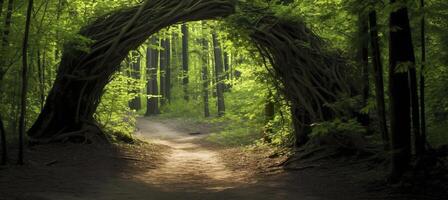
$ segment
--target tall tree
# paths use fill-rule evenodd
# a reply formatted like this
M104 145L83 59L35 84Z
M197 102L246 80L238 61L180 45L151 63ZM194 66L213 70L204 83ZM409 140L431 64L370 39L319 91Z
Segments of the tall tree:
M40 109L44 109L43 108L45 101L45 63L43 63L44 58L41 58L41 52L39 48L37 51L37 57L38 75L39 84L40 102Z
M171 48L170 39L166 39L166 40L165 44L163 48L166 50L164 50L165 58L165 66L166 64L165 71L165 98L168 103L171 101L171 90L172 86L171 79Z
M230 65L230 60L229 55L225 50L224 55L224 66L225 78L227 79L231 78L229 77Z
M224 75L225 73L224 77L226 81L230 80L230 58L228 52L224 51L223 55L224 63ZM225 89L226 91L230 91L231 87L231 85L226 83L225 85Z
M222 52L218 38L216 32L213 32L212 35L214 51L215 65L215 72L217 100L218 112L218 116L224 116L225 112L225 108L224 93L225 86L223 80L223 63Z
M189 79L188 75L189 71L189 32L188 27L185 23L181 25L182 37L182 67L183 71L182 76L182 80L184 91L184 99L188 101L189 99L188 89Z
M9 0L8 2L6 15L4 25L2 32L2 42L0 50L0 52L3 56L1 57L0 58L0 81L2 81L9 68L9 66L4 66L6 65L5 58L3 57L5 54L9 45L9 38L11 27L12 21L12 17L14 10L14 0Z
M426 119L425 96L425 77L426 53L426 23L425 14L424 12L421 21L421 33L420 37L421 43L421 58L420 81L420 97L421 127L421 131L420 138L416 138L415 144L416 148L416 152L419 156L421 154L425 151L426 137ZM425 2L424 0L420 0L420 2L421 10L424 11L425 7Z
M392 147L392 181L397 181L408 168L411 156L411 123L410 102L411 94L409 78L410 70L415 63L411 33L408 14L408 10L406 6L403 6L398 9L390 13L389 27L390 31L389 54L390 66L389 71L391 123ZM391 0L390 3L395 4L397 0Z
M0 48L0 54L2 55L0 58L0 83L1 83L9 68L9 66L5 66L6 64L4 55L7 50L7 48L9 44L9 36L12 19L13 9L14 0L10 0L8 1L7 10L3 30L1 31L2 41ZM2 141L1 146L2 144L2 164L6 163L7 158L6 139L4 126L2 118L2 116L0 116L0 122L1 128L0 126L1 131L0 136ZM2 16L4 0L1 0L0 5L0 17ZM2 93L3 92L1 86L0 87L0 93ZM0 95L0 101L3 97L3 95Z
M147 52L147 93L148 97L147 106L146 116L150 116L160 114L159 107L159 98L158 79L158 75L157 77L158 71L159 55L159 51L157 48L151 49L151 47L148 47ZM151 45L154 46L158 46L158 38L156 37L152 37L151 40Z
M172 33L171 48L171 65L172 65L171 69L173 76L174 76L177 78L172 80L177 82L179 75L182 75L182 73L179 73L180 68L180 64L179 59L180 61L179 50L179 35L175 32Z
M390 145L386 115L386 111L384 89L383 66L382 64L378 33L377 16L376 12L373 8L369 14L370 37L372 52L372 60L374 71L375 83L376 101L376 105L377 103L376 109L380 131L382 138L385 150L389 149Z
M369 64L368 59L369 53L368 49L369 45L368 36L368 17L363 10L359 16L359 25L358 36L359 40L358 59L360 64L362 68L362 82L363 80L362 89L362 96L363 106L367 106L369 98L370 85L369 80ZM359 118L360 121L363 126L368 127L370 120L368 114L361 114Z
M4 24L2 39L2 46L4 47L8 45L9 43L9 37L12 21L12 16L14 9L14 0L9 0L8 3L7 7L7 11Z
M2 16L3 8L4 0L0 0L0 18Z
M208 40L205 34L204 35L205 31L204 30L206 25L204 21L202 23L203 32L202 30L203 35L202 42L202 72L203 92L204 113L205 118L210 117L209 100L209 84L210 86L209 75L209 45Z
M415 60L415 55L413 49L412 38L411 38L410 42L410 47L412 47L412 58L410 54L410 59L411 60L407 61L409 68L408 77L409 75L409 86L411 98L412 124L412 131L414 135L415 144L417 144L415 147L416 153L419 154L423 151L420 147L419 142L421 139L420 113L419 94L418 96L419 90L417 80L417 76ZM411 33L409 30L409 35L411 35Z
M133 79L140 80L141 76L141 58L140 53L136 52L134 52L131 60L131 72L130 74ZM137 95L137 96L129 102L130 109L137 110L137 111L141 109L141 103L140 94L140 90L135 90L137 91L132 91L138 94Z
M19 147L18 164L22 165L24 163L23 152L23 139L25 132L26 125L25 124L26 113L27 103L26 105L27 98L28 76L28 62L27 58L28 50L28 44L32 12L33 8L33 0L29 0L28 5L26 17L25 31L24 36L22 50L22 78L21 101L21 106L19 126Z
M7 150L6 137L6 133L2 119L1 114L0 116L0 138L1 152L2 150L0 165L5 165L7 161Z
M161 45L162 49L160 52L160 77L159 75L160 81L160 89L161 101L161 105L165 105L166 103L166 76L167 60L170 59L166 57L166 50L167 52L166 45L167 41L166 39L162 39L161 41Z

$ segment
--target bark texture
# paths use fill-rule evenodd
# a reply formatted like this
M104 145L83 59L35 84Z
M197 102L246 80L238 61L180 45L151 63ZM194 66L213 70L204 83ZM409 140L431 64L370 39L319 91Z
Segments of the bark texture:
M328 120L340 115L345 115L346 109L341 110L330 105L343 98L347 98L359 93L359 88L354 87L352 83L354 78L348 75L357 73L348 71L354 67L347 67L350 66L340 52L330 49L328 43L312 32L302 21L296 20L280 19L266 11L262 14L258 11L250 14L257 15L264 15L255 23L251 23L241 24L240 26L245 28L251 30L250 37L261 53L271 64L274 68L275 74L282 84L283 93L290 102L293 115L292 119L295 131L296 139L296 145L299 146L307 142L311 123Z
M158 74L159 54L159 50L148 47L147 52L147 96L148 94L147 103L147 110L145 114L147 116L151 116L160 114L159 104L159 100L160 96L159 95ZM151 41L151 45L155 46L159 46L158 38L152 36Z
M386 117L386 111L384 89L383 66L382 64L378 33L377 18L376 11L372 10L369 14L369 22L371 46L372 50L372 60L374 71L375 81L376 103L377 104L376 108L378 117L378 121L380 130L379 131L382 137L383 142L385 151L390 149L390 142Z
M398 181L408 168L411 156L411 109L410 101L411 95L409 81L409 69L412 68L415 63L415 58L413 50L408 13L407 7L404 7L390 14L390 43L389 47L390 59L389 77L390 93L391 127L391 138L393 154L392 155L392 181ZM390 2L394 4L395 0L392 0Z
M98 105L104 88L112 76L119 68L120 64L130 51L138 47L153 34L163 28L174 24L190 21L212 19L229 16L235 12L235 1L231 0L147 0L138 6L117 11L99 18L93 23L83 28L80 33L85 36L92 39L91 51L85 52L75 49L76 44L66 44L62 60L54 86L51 90L43 110L36 122L28 133L32 141L39 142L59 141L63 138L82 135L93 132L101 132L94 120L93 115ZM256 16L256 22L246 23L246 20L233 20L233 24L249 31L249 39L256 45L266 61L271 63L282 85L284 94L290 102L293 109L295 125L300 143L304 143L306 136L302 130L308 128L310 123L331 118L337 115L341 111L327 105L335 102L342 97L351 97L354 86L350 85L349 68L347 62L339 52L330 50L329 45L309 29L302 21L276 18L274 13L264 9L250 7L250 5L241 0L237 9L245 14ZM233 17L228 17L228 21L232 21ZM237 18L242 15L233 15Z
M135 49L142 44L153 34L165 27L181 22L210 19L228 15L234 12L234 2L226 0L147 0L140 5L116 11L98 18L95 22L85 27L80 31L81 35L92 39L90 46L92 51L86 52L76 49L76 44L72 43L65 44L64 52L55 83L48 96L43 110L37 120L28 133L32 142L44 143L63 140L69 137L75 137L84 136L89 133L101 132L93 117L100 100L104 88L130 51Z
M223 66L223 62L222 51L219 40L218 40L216 32L213 32L212 35L214 51L215 71L214 69L215 74L216 84L217 104L218 112L218 116L221 117L225 115L225 104L224 93L225 87L223 73L224 68Z
M2 116L0 114L0 138L1 152L2 150L1 156L0 165L2 165L6 164L8 158L7 157L7 151L6 136L6 132L4 128L4 125L2 120Z

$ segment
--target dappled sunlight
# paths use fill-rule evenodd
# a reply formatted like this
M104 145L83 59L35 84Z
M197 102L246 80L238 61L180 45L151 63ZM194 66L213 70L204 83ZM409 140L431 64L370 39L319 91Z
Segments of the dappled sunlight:
M185 200L214 199L233 200L245 199L268 200L362 200L367 199L418 200L448 199L448 27L448 0L400 0L378 1L352 0L59 0L1 0L0 5L0 96L0 200Z
M160 187L163 190L211 190L218 191L238 187L239 185L248 183L248 172L242 171L234 171L228 168L223 162L216 151L210 150L200 144L199 139L205 137L204 135L196 136L191 136L187 133L172 129L161 123L143 118L138 120L139 134L153 143L167 146L171 149L165 154L166 162L156 169L152 169L142 174L136 174L135 178L143 182Z

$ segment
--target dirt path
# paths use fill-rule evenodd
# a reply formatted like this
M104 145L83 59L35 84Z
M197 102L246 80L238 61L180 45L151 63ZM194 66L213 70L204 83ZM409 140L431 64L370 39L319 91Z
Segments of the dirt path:
M422 199L426 198L414 198L391 196L382 191L366 192L358 176L363 175L358 166L350 166L344 162L340 165L332 161L311 169L267 175L259 171L255 166L259 163L274 161L261 152L245 152L238 148L216 148L202 140L208 132L207 127L191 126L173 121L142 118L138 120L139 135L151 144L131 145L112 145L108 146L88 145L60 144L31 147L26 150L26 165L21 167L14 165L0 167L0 200L203 200L253 200L329 200ZM16 155L15 149L11 149L11 155ZM198 131L204 134L189 134Z
M220 158L217 152L204 147L201 141L207 135L198 130L195 132L181 131L168 124L158 121L145 118L138 119L138 135L148 140L152 143L167 146L168 150L165 156L166 160L160 167L147 171L144 175L140 175L136 178L144 182L158 186L160 189L169 191L172 190L197 191L209 190L218 191L237 187L242 184L248 183L248 172L242 170L236 171L228 168Z

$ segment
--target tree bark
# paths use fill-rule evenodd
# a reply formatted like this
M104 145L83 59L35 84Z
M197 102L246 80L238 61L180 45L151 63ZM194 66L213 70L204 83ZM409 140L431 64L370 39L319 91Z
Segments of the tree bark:
M205 34L204 33L205 26L205 22L202 22L202 26L203 32L202 30L203 35L202 42L202 73L203 91L203 95L204 113L204 117L206 118L210 117L209 100L209 87L210 83L209 78L209 45L208 40Z
M152 35L163 28L179 22L214 19L220 16L226 16L234 12L234 2L218 1L211 3L207 0L147 0L142 3L133 7L115 11L107 14L81 29L80 34L95 41L90 46L91 51L87 52L77 49L77 41L72 41L64 45L64 51L55 82L47 97L45 107L28 133L31 143L43 143L54 142L81 137L87 134L95 134L101 137L104 142L104 135L98 126L93 116L100 101L104 88L108 83L113 75L119 68L121 63L130 52L140 46ZM169 11L173 15L166 15Z
M164 27L177 23L200 20L213 19L220 16L227 16L234 13L235 6L234 1L202 0L145 0L141 5L117 11L98 18L95 22L83 28L80 34L94 41L90 46L91 51L85 52L76 48L77 42L66 44L55 84L50 92L43 110L29 132L31 142L55 142L72 135L101 132L95 122L93 115L97 107L104 88L129 52L143 44L150 36ZM307 115L313 122L326 119L336 115L336 111L325 109L324 104L335 102L339 95L346 96L358 95L351 90L353 81L348 72L350 68L339 51L328 49L328 44L308 29L305 23L295 20L281 19L269 12L242 3L238 6L249 6L248 10L258 10L262 13L252 13L261 16L258 24L248 24L239 22L238 27L250 30L250 38L272 65L276 74L285 87L283 92L292 105L307 111Z
M426 54L426 23L425 14L424 12L421 21L421 58L422 62L420 72L420 98L421 130L420 138L417 139L415 144L416 148L416 152L418 156L422 154L426 151L425 147L426 143L426 119L425 96L425 76ZM425 6L425 2L424 0L420 0L421 11L422 10L424 10Z
M160 114L159 105L159 98L158 75L159 54L159 50L148 47L147 56L147 70L148 68L147 75L148 78L147 83L147 96L148 94L147 109L146 116L151 116ZM151 44L157 46L159 45L158 38L154 37L152 37L151 42Z
M362 13L361 12L359 19L359 36L358 36L360 40L359 54L359 58L358 58L362 68L362 82L363 80L362 89L362 100L363 106L367 106L370 94L369 71L369 61L368 63L369 57L368 58L369 50L368 52L369 45L368 34L369 36L368 29L368 18L366 14ZM369 114L367 114L361 113L359 119L360 123L369 130L370 121Z
M378 32L377 19L376 11L372 10L369 14L370 34L372 53L372 60L374 71L375 82L376 102L377 105L376 108L378 119L379 131L381 135L385 151L390 149L390 142L386 117L386 110L384 94L384 85L383 72L383 68L380 49Z
M417 154L421 154L421 152L423 152L422 146L420 146L420 142L422 137L421 135L420 116L420 111L419 94L418 96L419 91L417 79L416 67L415 60L415 56L413 51L412 52L414 56L413 60L409 70L409 83L411 98L412 123L412 128L414 136L414 141L416 145L415 150ZM413 49L413 45L412 48Z
M2 152L1 157L0 165L5 165L8 159L7 156L7 148L6 133L3 122L2 117L0 114L0 142Z
M42 111L45 101L45 66L43 62L42 62L40 50L39 48L37 51L37 57L38 75L39 84L40 102L40 108Z
M219 41L218 40L216 32L213 32L212 34L214 50L215 66L216 89L217 95L218 116L221 117L225 115L225 110L224 91L225 87L223 75L223 63L222 52Z
M3 13L3 8L4 0L0 0L0 19Z
M12 20L12 15L14 11L13 9L14 7L14 0L9 0L8 2L6 15L3 29L2 34L2 44L0 50L0 54L5 55L6 52L9 45L9 36L11 28ZM9 69L10 68L4 65L6 65L6 61L4 56L0 57L0 82L1 82Z
M188 89L189 79L189 75L188 77L189 69L189 34L188 27L186 24L182 24L181 28L182 34L182 67L183 71L182 76L182 80L184 92L184 98L187 102L189 99Z
M134 57L131 61L131 72L130 74L133 79L140 80L141 76L141 56L138 54L140 53L136 53L132 56L137 58L134 61ZM137 91L133 91L133 93L137 93L137 96L133 99L130 102L130 108L134 110L138 111L141 109L141 105L140 90L135 90Z
M3 32L2 39L2 46L3 48L9 45L9 37L12 21L12 17L14 5L14 0L10 0L8 1L6 17L5 19Z
M27 59L28 51L28 44L31 21L31 17L33 8L33 0L29 0L26 17L26 21L25 30L22 49L22 77L21 100L21 107L19 125L19 145L18 164L23 166L24 162L23 143L26 126L25 122L26 114L27 102L28 76L28 57Z
M224 75L225 73L224 77L226 81L229 81L230 79L230 75L229 77L230 71L230 62L228 53L224 51L223 55L224 61ZM232 86L228 83L225 83L225 91L230 91L231 87Z
M171 58L172 60L171 53L171 40L169 39L168 38L165 44L165 52L166 64L165 83L165 92L166 100L169 104L171 101L171 93L172 85L171 81L172 77L172 73Z
M395 182L399 180L404 172L408 169L411 155L411 127L410 98L411 96L409 84L409 66L414 65L415 61L409 24L408 11L406 7L403 7L390 14L390 22L389 26L390 30L390 43L389 47L390 59L390 65L389 72L391 123L392 147L392 168L391 181ZM395 3L395 0L391 0L390 3Z
M167 41L166 39L162 39L161 42L161 46L163 50L160 51L160 94L161 96L160 101L162 106L166 104L166 74L167 62L168 58L166 56L166 45Z
M294 105L292 105L291 108L292 120L293 128L295 139L295 144L294 142L295 147L300 147L307 143L309 140L309 134L310 134L312 130L311 125L311 121L308 114L303 110L300 109L300 106Z

